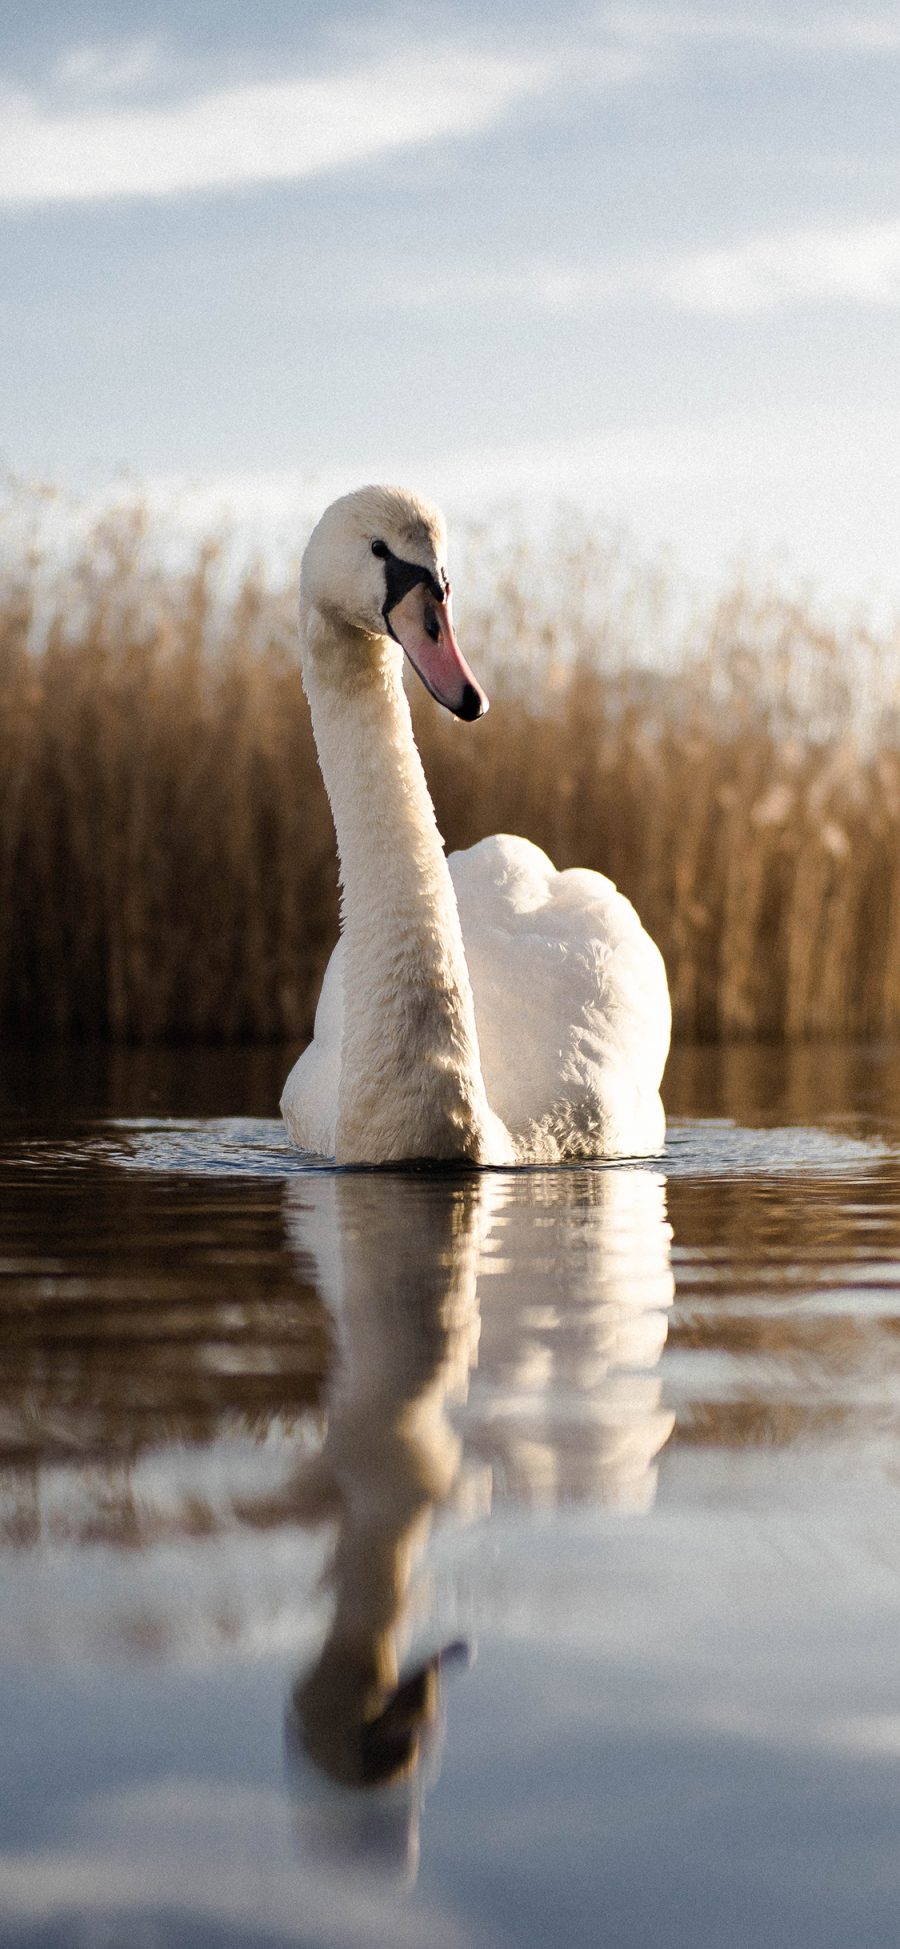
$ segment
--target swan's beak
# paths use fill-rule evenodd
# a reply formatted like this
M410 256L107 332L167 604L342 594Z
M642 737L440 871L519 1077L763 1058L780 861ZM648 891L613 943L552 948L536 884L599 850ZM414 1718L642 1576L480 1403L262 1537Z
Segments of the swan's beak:
M438 601L425 584L418 582L385 613L385 620L391 633L400 644L432 696L454 714L468 722L486 714L490 701L474 678L458 647L453 630L449 595L444 601Z

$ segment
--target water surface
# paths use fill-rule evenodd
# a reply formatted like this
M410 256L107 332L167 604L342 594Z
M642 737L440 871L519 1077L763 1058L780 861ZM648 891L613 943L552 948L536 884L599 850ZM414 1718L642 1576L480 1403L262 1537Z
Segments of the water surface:
M894 1945L900 1933L900 1854L896 1845L900 1704L900 1060L880 1049L677 1051L666 1084L672 1123L666 1157L651 1164L475 1174L346 1172L301 1166L272 1115L286 1053L8 1054L0 1099L0 1548L0 1943L20 1945L261 1945L636 1945Z

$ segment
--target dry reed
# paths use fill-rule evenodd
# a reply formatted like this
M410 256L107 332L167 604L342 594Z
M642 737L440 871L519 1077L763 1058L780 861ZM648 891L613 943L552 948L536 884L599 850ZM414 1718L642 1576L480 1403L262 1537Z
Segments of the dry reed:
M697 1039L891 1036L900 1031L900 731L888 701L887 654L861 631L829 634L800 602L731 591L674 663L651 662L655 590L587 536L553 555L555 587L546 585L546 556L514 548L479 577L489 596L461 619L467 652L494 691L494 711L476 730L454 724L422 695L415 699L417 733L448 849L498 829L528 834L562 866L577 862L607 872L634 901L667 959L678 1035ZM162 567L144 516L136 508L100 521L73 562L53 568L36 547L7 543L0 578L0 1025L5 1038L90 1037L138 1041L298 1038L309 1033L322 968L338 929L334 841L297 668L293 590L274 590L254 571L229 586L211 541L186 570Z

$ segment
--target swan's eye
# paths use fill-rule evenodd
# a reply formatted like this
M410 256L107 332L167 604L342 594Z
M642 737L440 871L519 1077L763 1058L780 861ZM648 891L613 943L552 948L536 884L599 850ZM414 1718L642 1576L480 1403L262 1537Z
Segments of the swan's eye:
M386 543L381 539L376 538L371 541L371 550L372 554L380 559L388 559L390 551Z

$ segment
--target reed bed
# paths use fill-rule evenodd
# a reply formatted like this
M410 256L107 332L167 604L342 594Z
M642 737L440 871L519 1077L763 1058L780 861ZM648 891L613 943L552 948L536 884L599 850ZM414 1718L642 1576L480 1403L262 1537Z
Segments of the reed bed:
M529 835L562 867L576 862L607 872L635 903L667 959L677 1035L692 1039L892 1036L900 1032L900 732L889 647L858 628L826 629L804 602L736 586L685 629L678 658L656 656L662 589L606 544L585 533L547 552L509 543L495 560L483 549L474 598L459 617L467 654L492 691L494 710L479 727L458 726L421 694L413 697L417 734L449 850L497 829ZM200 545L188 567L165 566L147 517L135 506L101 520L73 559L47 558L19 520L0 553L0 1034L10 1038L105 1038L116 1041L302 1039L310 1033L318 984L339 925L334 840L298 672L293 587L273 587L257 569L229 580L216 541Z

